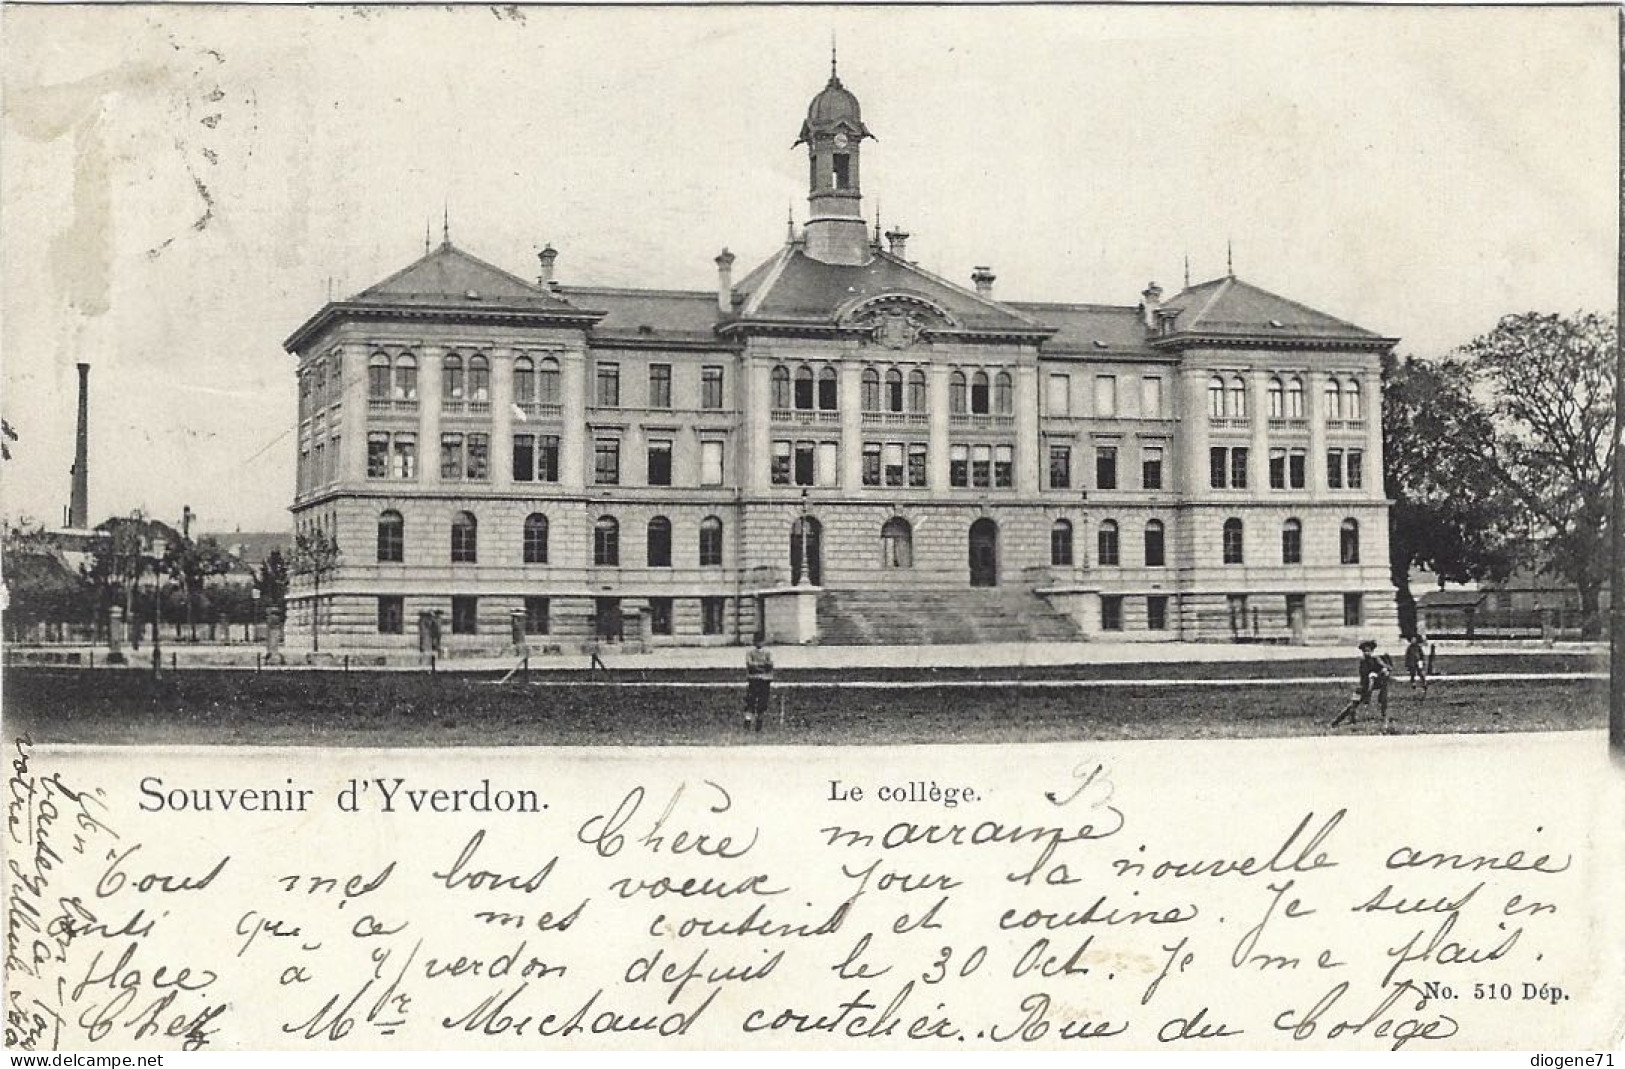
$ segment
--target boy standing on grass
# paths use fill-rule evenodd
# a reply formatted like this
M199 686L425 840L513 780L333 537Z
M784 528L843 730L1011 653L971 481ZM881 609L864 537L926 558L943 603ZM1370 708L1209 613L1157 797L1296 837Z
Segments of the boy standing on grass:
M1428 671L1425 636L1419 630L1410 638L1405 655L1405 661L1411 688L1415 689L1419 682L1425 698L1428 685Z
M773 675L773 660L770 652L764 648L764 636L760 631L754 635L752 648L748 651L746 664L747 682L745 725L747 730L751 730L754 720L754 730L760 732L770 704L770 694Z
M1344 721L1355 722L1357 708L1361 705L1369 705L1374 690L1377 695L1383 719L1383 729L1386 734L1392 730L1389 716L1388 693L1389 682L1393 673L1388 658L1377 654L1377 642L1368 639L1360 643L1361 658L1359 666L1359 687L1348 704L1331 723L1332 728L1340 726Z

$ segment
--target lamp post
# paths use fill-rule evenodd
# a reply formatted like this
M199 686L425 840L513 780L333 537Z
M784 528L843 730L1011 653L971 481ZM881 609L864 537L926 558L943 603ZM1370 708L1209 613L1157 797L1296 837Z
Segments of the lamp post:
M801 495L799 524L798 571L797 586L811 586L810 573L810 531L809 490L803 489Z
M259 604L262 592L255 586L250 592L251 602L251 613L250 632L248 638L250 642L254 641L257 630L259 615Z

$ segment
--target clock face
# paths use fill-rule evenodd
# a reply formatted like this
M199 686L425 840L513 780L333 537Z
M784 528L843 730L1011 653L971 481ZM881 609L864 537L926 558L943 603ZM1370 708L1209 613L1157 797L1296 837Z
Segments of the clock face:
M836 148L843 149L847 147L848 143L848 137L843 133L838 133L834 139L834 144Z

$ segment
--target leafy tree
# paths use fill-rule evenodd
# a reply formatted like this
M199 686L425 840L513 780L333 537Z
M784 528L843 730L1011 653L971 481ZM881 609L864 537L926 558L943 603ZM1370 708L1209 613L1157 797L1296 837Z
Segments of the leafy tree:
M1496 432L1489 410L1474 396L1474 368L1460 360L1426 361L1389 355L1383 360L1383 421L1385 494L1391 499L1389 553L1392 580L1397 590L1401 632L1408 635L1416 632L1416 603L1408 581L1413 568L1424 567L1446 582L1504 579L1515 565L1513 515L1507 495L1489 459Z
M280 611L285 609L285 599L290 579L290 570L288 562L279 550L273 549L264 560L255 576L254 587L259 591L266 610L274 608Z
M195 541L184 537L168 542L161 569L179 586L185 617L192 639L196 640L196 602L206 592L208 579L228 573L232 559L215 538L206 536Z
M97 526L104 534L81 573L94 592L99 616L108 612L114 604L123 603L125 620L135 620L135 600L142 576L148 573L158 574L170 544L181 539L180 533L160 522L148 519L138 510L128 517L115 517Z
M1492 472L1520 509L1541 552L1543 571L1571 581L1579 591L1586 637L1600 634L1600 592L1608 576L1612 473L1615 445L1615 394L1617 326L1612 317L1582 312L1569 317L1532 312L1504 317L1495 329L1460 348L1488 388L1497 434L1489 458Z
M293 574L309 577L313 583L312 616L313 651L319 651L320 614L320 593L323 580L335 572L341 561L341 553L335 536L329 534L318 525L296 534L290 567Z

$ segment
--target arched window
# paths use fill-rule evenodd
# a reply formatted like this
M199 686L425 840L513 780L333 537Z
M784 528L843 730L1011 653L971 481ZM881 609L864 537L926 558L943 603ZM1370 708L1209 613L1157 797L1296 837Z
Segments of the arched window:
M544 404L560 404L560 365L556 359L549 357L542 360L538 368L537 397L538 402Z
M888 412L901 413L904 407L903 375L899 369L894 367L887 370L885 377L885 407Z
M523 562L529 564L546 564L548 559L548 539L549 525L545 514L533 513L526 518L523 531Z
M811 368L806 365L800 365L794 373L794 407L799 410L811 410L814 406L814 376Z
M461 356L455 353L449 353L442 359L442 374L443 398L447 400L462 400L465 396L464 365Z
M387 510L380 514L377 527L377 561L382 562L391 562L398 563L404 561L404 522L401 514L394 510Z
M723 524L720 518L712 515L702 520L699 529L699 547L698 562L701 567L720 567L723 563Z
M972 375L970 390L970 410L973 414L984 415L989 413L989 378L986 372L978 370Z
M994 410L997 414L1008 415L1013 414L1013 379L1007 372L1000 371L995 377L994 384Z
M868 367L862 372L861 381L861 409L865 412L876 412L881 410L880 374L876 368Z
M1058 519L1053 522L1051 530L1051 556L1052 566L1072 566L1074 562L1073 537L1073 525L1066 519Z
M1099 525L1097 562L1100 567L1118 566L1120 561L1119 532L1116 521L1106 520Z
M818 379L818 408L823 411L835 411L838 407L838 377L835 367L826 365L820 369Z
M789 369L782 364L774 366L770 374L771 398L771 408L785 410L792 408L792 398Z
M463 510L454 516L451 528L451 562L456 563L477 563L477 520L473 514Z
M950 378L950 410L952 415L962 415L967 411L966 400L967 380L965 375L962 371L954 370Z
M1304 387L1302 379L1294 376L1289 382L1287 388L1287 417L1301 420L1304 416Z
M394 381L393 398L399 401L417 401L417 363L414 355L408 352L398 356L394 363Z
M527 356L518 356L513 363L513 390L515 402L523 406L535 402L535 374L533 361Z
M929 407L927 379L925 372L919 368L910 372L908 382L908 408L910 412L923 413L927 412Z
M1345 385L1343 405L1344 418L1352 420L1362 419L1362 407L1361 386L1357 380L1351 379Z
M1337 379L1329 379L1325 388L1325 419L1335 420L1342 419L1341 387Z
M1341 564L1358 564L1360 560L1359 531L1359 524L1354 518L1347 518L1342 522L1340 532L1340 550Z
M670 520L662 516L657 516L649 521L647 528L646 549L646 562L648 567L670 567L672 562L672 528Z
M1270 418L1285 418L1285 392L1283 382L1278 378L1272 377L1268 383L1269 414Z
M1244 564L1243 524L1239 518L1230 518L1224 521L1222 530L1223 564Z
M881 529L882 567L887 568L909 568L913 567L912 542L912 529L908 521L901 517L893 517L885 522Z
M1282 540L1282 563L1288 565L1302 564L1302 525L1300 521L1295 519L1289 519L1283 524L1281 536Z
M1244 380L1239 376L1233 376L1228 383L1227 392L1227 412L1230 417L1238 419L1247 418L1246 389Z
M370 400L386 400L390 397L391 379L390 360L384 352L376 352L370 357L368 372L368 395Z
M618 523L612 516L601 516L596 522L594 527L593 560L595 566L619 566L619 537Z
M1211 418L1222 418L1225 413L1224 405L1225 397L1224 381L1219 377L1215 376L1209 381L1208 392L1209 414Z
M477 401L488 401L490 397L490 380L489 361L484 355L476 354L469 359L468 395L470 399Z
M1160 567L1165 566L1165 537L1164 526L1160 521L1152 520L1147 522L1144 531L1144 559L1147 567Z

